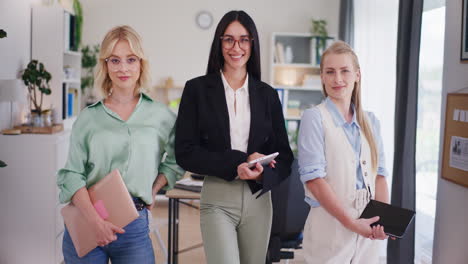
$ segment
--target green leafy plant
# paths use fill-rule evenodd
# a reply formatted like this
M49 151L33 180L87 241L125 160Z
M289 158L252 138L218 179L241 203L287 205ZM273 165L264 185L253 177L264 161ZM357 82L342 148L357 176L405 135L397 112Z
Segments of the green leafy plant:
M0 38L4 38L7 37L7 32L2 29L0 29Z
M2 167L6 167L7 165L4 161L0 160L0 169Z
M97 63L97 58L100 48L98 44L97 45L91 46L87 45L85 46L81 49L82 55L82 67L84 71L84 73L81 79L81 90L84 95L84 91L87 87L92 88L94 83L94 77L93 70Z
M73 5L73 7L75 15L75 29L76 33L75 36L76 50L79 50L79 48L81 45L82 29L83 19L83 15L82 8L81 4L79 0L74 0Z
M45 69L44 65L36 60L32 60L23 71L22 75L22 79L27 87L30 100L33 105L34 109L30 110L40 115L45 112L42 108L43 98L44 95L51 95L51 90L49 84L52 77L50 73ZM37 92L40 92L40 99L37 93Z
M326 20L321 19L317 19L319 20L312 19L311 22L311 32L315 37L319 37L319 39L317 47L318 50L324 49L326 45L326 41L328 36L328 32L326 28L327 24Z

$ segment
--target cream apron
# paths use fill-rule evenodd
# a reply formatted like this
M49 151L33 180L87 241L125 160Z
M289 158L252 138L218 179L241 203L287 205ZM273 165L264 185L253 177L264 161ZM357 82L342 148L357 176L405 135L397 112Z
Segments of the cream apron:
M357 219L370 199L368 188L374 195L375 187L376 171L372 169L370 149L368 142L365 137L361 134L361 148L360 161L365 185L367 188L356 190L356 157L353 149L342 127L336 126L330 113L323 103L317 106L321 113L324 131L326 167L326 175L324 179L331 187L340 201L348 215ZM311 264L326 264L367 263L371 264L378 263L379 243L359 235L345 228L339 221L320 206L310 210L304 229L304 236L303 245L306 263ZM314 199L312 194L305 185L306 195Z

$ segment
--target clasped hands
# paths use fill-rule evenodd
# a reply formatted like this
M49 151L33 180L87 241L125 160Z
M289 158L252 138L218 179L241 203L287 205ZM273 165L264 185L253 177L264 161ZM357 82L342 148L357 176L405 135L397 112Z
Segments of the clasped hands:
M266 155L255 152L248 156L247 161L247 162L241 163L237 168L237 172L240 179L245 180L253 180L260 181L263 175L263 167L260 163L256 163L254 167L253 168L249 168L248 166L248 162L265 156ZM269 163L270 168L275 168L276 161L274 160Z

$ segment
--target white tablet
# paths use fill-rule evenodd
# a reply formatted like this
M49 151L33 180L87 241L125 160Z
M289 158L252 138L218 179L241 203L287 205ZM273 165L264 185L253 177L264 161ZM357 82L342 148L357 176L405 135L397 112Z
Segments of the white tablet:
M257 159L253 160L249 162L248 163L248 167L250 168L254 167L257 162L261 164L263 166L267 165L279 155L279 153L277 152L270 154Z

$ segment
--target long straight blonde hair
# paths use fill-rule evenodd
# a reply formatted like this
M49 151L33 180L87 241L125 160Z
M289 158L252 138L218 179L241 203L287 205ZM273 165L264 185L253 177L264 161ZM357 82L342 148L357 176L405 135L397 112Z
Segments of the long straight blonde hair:
M361 99L361 84L362 72L361 77L355 82L353 91L352 93L351 102L355 107L357 121L361 127L363 133L369 144L371 152L372 166L373 170L377 170L378 162L378 151L376 142L366 114L364 112L362 108ZM335 41L330 47L326 49L322 56L321 60L320 67L321 72L323 72L323 63L326 57L330 54L345 54L349 55L352 59L355 69L356 70L360 71L360 67L357 55L348 44L342 41ZM328 96L323 82L322 84L323 93Z
M151 81L150 75L149 62L143 50L141 38L135 30L129 26L125 25L123 26L118 26L111 29L105 36L101 44L98 62L96 67L94 87L96 94L102 98L106 98L109 94L112 86L112 82L108 74L107 64L105 59L111 56L113 50L118 41L123 40L127 41L133 53L141 59L140 64L140 76L135 88L134 93L143 92L147 92Z

